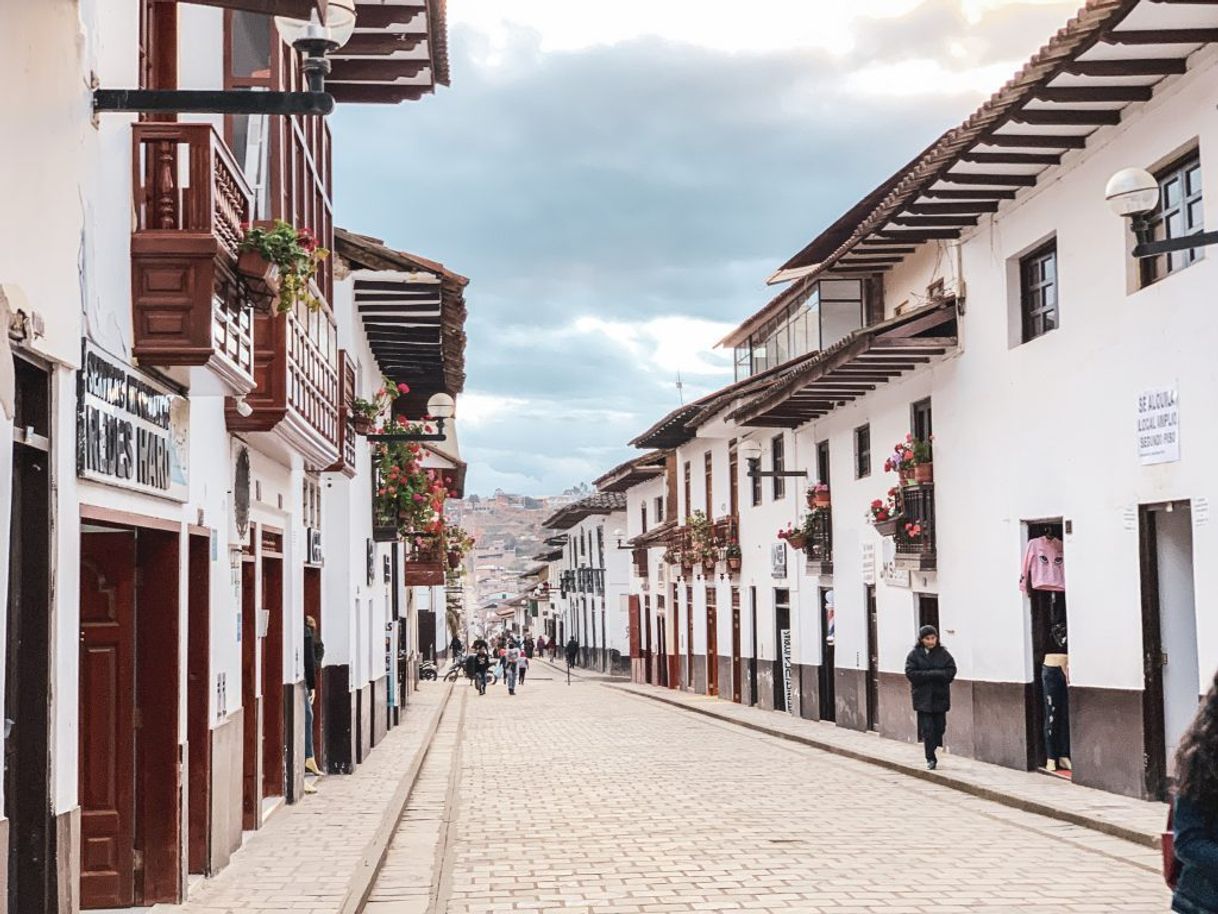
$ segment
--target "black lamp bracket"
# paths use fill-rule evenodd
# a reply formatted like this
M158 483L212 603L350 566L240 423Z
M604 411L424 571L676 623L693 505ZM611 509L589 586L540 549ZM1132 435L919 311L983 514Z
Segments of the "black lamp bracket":
M1156 241L1152 239L1151 218L1147 213L1132 217L1133 229L1138 242L1132 253L1134 257L1139 259L1158 256L1218 244L1218 231L1198 233Z
M93 108L97 112L257 115L287 116L292 115L323 117L333 112L335 105L334 97L323 91L285 92L198 90L144 90L99 88L93 91ZM324 70L318 81L307 67L304 72L310 84L324 85ZM323 58L327 71L329 61Z

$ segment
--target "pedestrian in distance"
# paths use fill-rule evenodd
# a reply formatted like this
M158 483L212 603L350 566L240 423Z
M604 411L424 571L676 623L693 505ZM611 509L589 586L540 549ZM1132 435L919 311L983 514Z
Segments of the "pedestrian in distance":
M530 636L524 640L524 651L526 658L530 659L534 656L535 644L534 639Z
M558 645L557 638L552 638L549 643L550 657L551 662L556 661L558 649Z
M307 773L317 776L323 774L316 763L314 741L314 706L317 678L317 670L320 666L324 650L317 628L317 622L313 616L306 614L304 636L303 655L306 686L306 701L304 718L305 730L305 752L304 767ZM317 789L311 784L305 783L305 793L314 793Z
M487 647L483 644L474 656L474 679L479 695L485 695L487 684L487 678L491 665L491 659Z
M454 658L458 657L462 654L463 648L463 643L458 635L454 634L450 643L450 649L451 653Z
M950 686L956 675L957 669L953 657L939 641L938 632L934 626L926 625L920 629L918 642L906 658L905 673L910 682L913 707L917 714L918 738L924 745L927 768L933 771L937 766L936 750L942 747L947 713L950 709Z
M1172 911L1182 914L1218 914L1218 674L1191 725L1182 738L1176 756L1175 769L1176 787L1172 813L1172 826L1175 862Z
M567 664L569 667L577 665L577 661L579 650L579 643L573 634L568 641L566 647L566 654Z
M477 653L471 653L466 656L464 664L464 671L471 684L474 684L476 672Z
M528 643L527 640L525 649L521 651L518 657L517 664L518 683L522 685L525 681L530 661L530 655L527 648Z
M515 695L516 691L518 662L522 654L519 647L513 642L506 650L503 658L505 679L508 689L509 695Z

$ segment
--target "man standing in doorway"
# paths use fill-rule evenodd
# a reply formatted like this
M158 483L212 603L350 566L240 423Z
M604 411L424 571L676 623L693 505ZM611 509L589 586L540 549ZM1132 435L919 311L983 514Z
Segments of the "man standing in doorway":
M913 707L917 713L918 737L924 745L927 768L933 771L937 766L936 750L942 746L946 725L946 715L950 708L950 686L956 675L957 670L953 657L939 642L937 628L927 625L920 629L918 643L907 657L905 672L910 682Z
M569 667L577 665L576 663L579 651L579 643L573 634L566 645L566 655L567 663Z

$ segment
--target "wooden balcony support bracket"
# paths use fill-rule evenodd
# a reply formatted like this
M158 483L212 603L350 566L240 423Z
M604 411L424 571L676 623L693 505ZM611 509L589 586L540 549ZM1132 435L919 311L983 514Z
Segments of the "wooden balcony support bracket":
M249 291L234 270L245 223L253 211L252 192L229 150L211 125L168 122L143 122L133 125L133 181L135 224L131 240L134 353L144 364L162 366L207 366L233 396L246 394L254 387L253 369L252 316Z

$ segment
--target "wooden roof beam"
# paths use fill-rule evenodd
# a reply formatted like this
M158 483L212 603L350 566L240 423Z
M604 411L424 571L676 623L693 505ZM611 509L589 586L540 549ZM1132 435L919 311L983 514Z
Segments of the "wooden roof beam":
M1035 186L1037 179L1037 175L1011 174L979 174L955 172L947 172L941 176L939 180L945 183L965 185L994 185L1020 187L1026 187Z
M1119 29L1109 32L1101 39L1104 43L1118 45L1196 44L1202 44L1218 42L1218 28L1168 28L1166 29L1132 30Z
M978 142L982 144L1008 148L1020 148L1080 149L1085 148L1087 137L1083 135L1041 134L1005 134L993 133Z
M1142 59L1092 60L1078 60L1068 63L1063 72L1077 76L1108 77L1135 76L1163 76L1183 74L1187 69L1187 61L1183 58L1148 58Z
M893 229L884 229L884 237L894 240L918 243L923 243L934 240L953 240L960 237L960 229L912 229L908 231Z
M918 227L941 227L964 226L975 226L979 220L976 215L959 214L955 215L900 215L892 217L889 221L890 224L896 225Z
M1063 103L1078 102L1140 102L1149 101L1153 94L1153 86L1127 86L1103 85L1101 86L1083 86L1043 87L1037 90L1034 97L1042 101Z
M1098 109L1065 109L1061 110L1043 109L1024 109L1011 116L1014 122L1032 125L1103 126L1120 124L1120 110Z
M922 192L923 197L940 200L971 200L975 199L1010 200L1014 199L1018 193L1014 190L989 188L970 190L930 188Z

